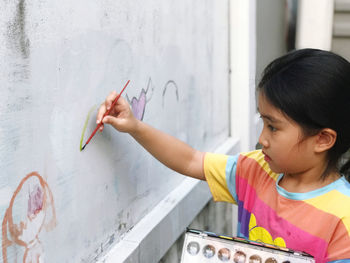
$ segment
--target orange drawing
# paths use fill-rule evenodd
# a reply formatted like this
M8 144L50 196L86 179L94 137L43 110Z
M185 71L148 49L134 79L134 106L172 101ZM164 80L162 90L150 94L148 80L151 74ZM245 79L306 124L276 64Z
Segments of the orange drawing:
M44 262L42 245L39 239L39 234L43 227L48 231L56 225L56 217L52 193L46 181L36 172L32 172L22 179L11 199L9 206L6 211L2 224L2 255L4 263L8 263L7 250L12 246L20 246L24 248L23 259L23 263L40 263ZM27 206L22 209L22 205L16 205L17 202L21 203L21 201L25 200L28 199Z

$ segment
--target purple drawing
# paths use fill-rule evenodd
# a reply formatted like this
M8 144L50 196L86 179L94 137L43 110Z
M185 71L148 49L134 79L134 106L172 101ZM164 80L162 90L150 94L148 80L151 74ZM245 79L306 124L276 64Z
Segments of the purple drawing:
M142 120L144 116L146 105L150 100L153 94L153 90L154 90L151 78L150 77L147 85L147 89L142 89L140 94L138 98L134 97L130 100L127 94L126 98L131 107L134 114L137 119ZM162 94L162 106L164 109L164 99L167 92L170 89L175 91L176 100L179 101L179 97L177 84L172 80L168 80L164 86Z
M130 105L131 103L132 110L136 118L140 120L143 120L144 112L145 112L146 100L146 92L143 88L137 100L134 96L132 99Z
M126 95L126 98L131 106L133 112L136 118L140 120L143 120L145 109L147 102L151 99L153 92L153 90L152 81L150 77L147 85L147 89L142 89L140 94L138 98L134 97L130 100L128 97L128 95ZM151 94L148 93L151 92Z

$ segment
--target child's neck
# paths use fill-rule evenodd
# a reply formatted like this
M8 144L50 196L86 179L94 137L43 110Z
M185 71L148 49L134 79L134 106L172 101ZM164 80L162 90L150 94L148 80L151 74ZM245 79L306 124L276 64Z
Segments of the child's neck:
M304 193L312 191L323 187L331 183L340 178L339 174L335 172L328 174L325 178L321 178L322 171L314 171L310 170L312 171L307 171L302 173L292 174L285 173L279 182L279 186L280 186L289 192L300 193Z

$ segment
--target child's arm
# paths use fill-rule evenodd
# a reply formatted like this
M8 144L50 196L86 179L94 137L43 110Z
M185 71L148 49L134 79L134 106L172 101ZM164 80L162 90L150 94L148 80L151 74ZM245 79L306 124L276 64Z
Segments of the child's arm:
M111 111L109 115L105 117L102 121L105 124L109 124L119 131L128 133L140 144L158 160L171 169L182 174L199 179L205 180L203 168L203 159L205 153L195 150L188 145L172 136L158 130L136 119L133 114L128 103L124 98L120 97L115 106ZM117 92L112 92L101 106L97 115L97 123L99 123L103 115L106 111L111 106L112 102L117 95ZM100 131L103 131L103 126L101 126Z

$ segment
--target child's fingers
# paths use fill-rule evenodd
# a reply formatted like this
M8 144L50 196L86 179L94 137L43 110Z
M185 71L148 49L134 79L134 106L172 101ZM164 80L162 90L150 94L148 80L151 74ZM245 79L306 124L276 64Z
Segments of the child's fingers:
M118 101L119 106L120 105L125 105L123 106L128 105L129 105L127 101L122 97L120 97Z
M112 91L107 97L105 101L105 102L102 103L99 109L97 114L96 121L97 124L101 122L104 114L111 106L114 99L117 95L115 91ZM103 127L102 128L103 130Z
M102 132L104 128L104 125L102 124L99 129L100 132Z
M112 91L107 97L105 101L105 105L107 110L109 110L114 100L117 97L118 93L117 95L116 91Z
M99 109L98 110L96 119L96 123L99 124L102 120L102 118L105 112L106 112L106 108L105 103L102 103Z
M117 104L114 109L116 113L118 113L128 111L129 107L123 104Z
M104 103L102 103L98 111L97 116L97 121L96 119L97 124L102 124L99 129L101 133L104 129L104 124L108 124L111 125L118 130L124 132L128 132L128 124L133 121L133 115L129 104L125 98L121 97L119 98L115 105L111 110L110 108L114 100L118 95L115 91L109 94L106 99ZM108 116L103 117L108 110L109 112Z
M119 119L115 117L109 116L105 116L102 121L103 121L104 124L109 124L111 125L118 130L119 126Z
M127 100L121 97L120 98L118 101L118 107L119 105L121 110L122 109L126 111L131 111L131 107ZM119 101L120 99L120 103Z

